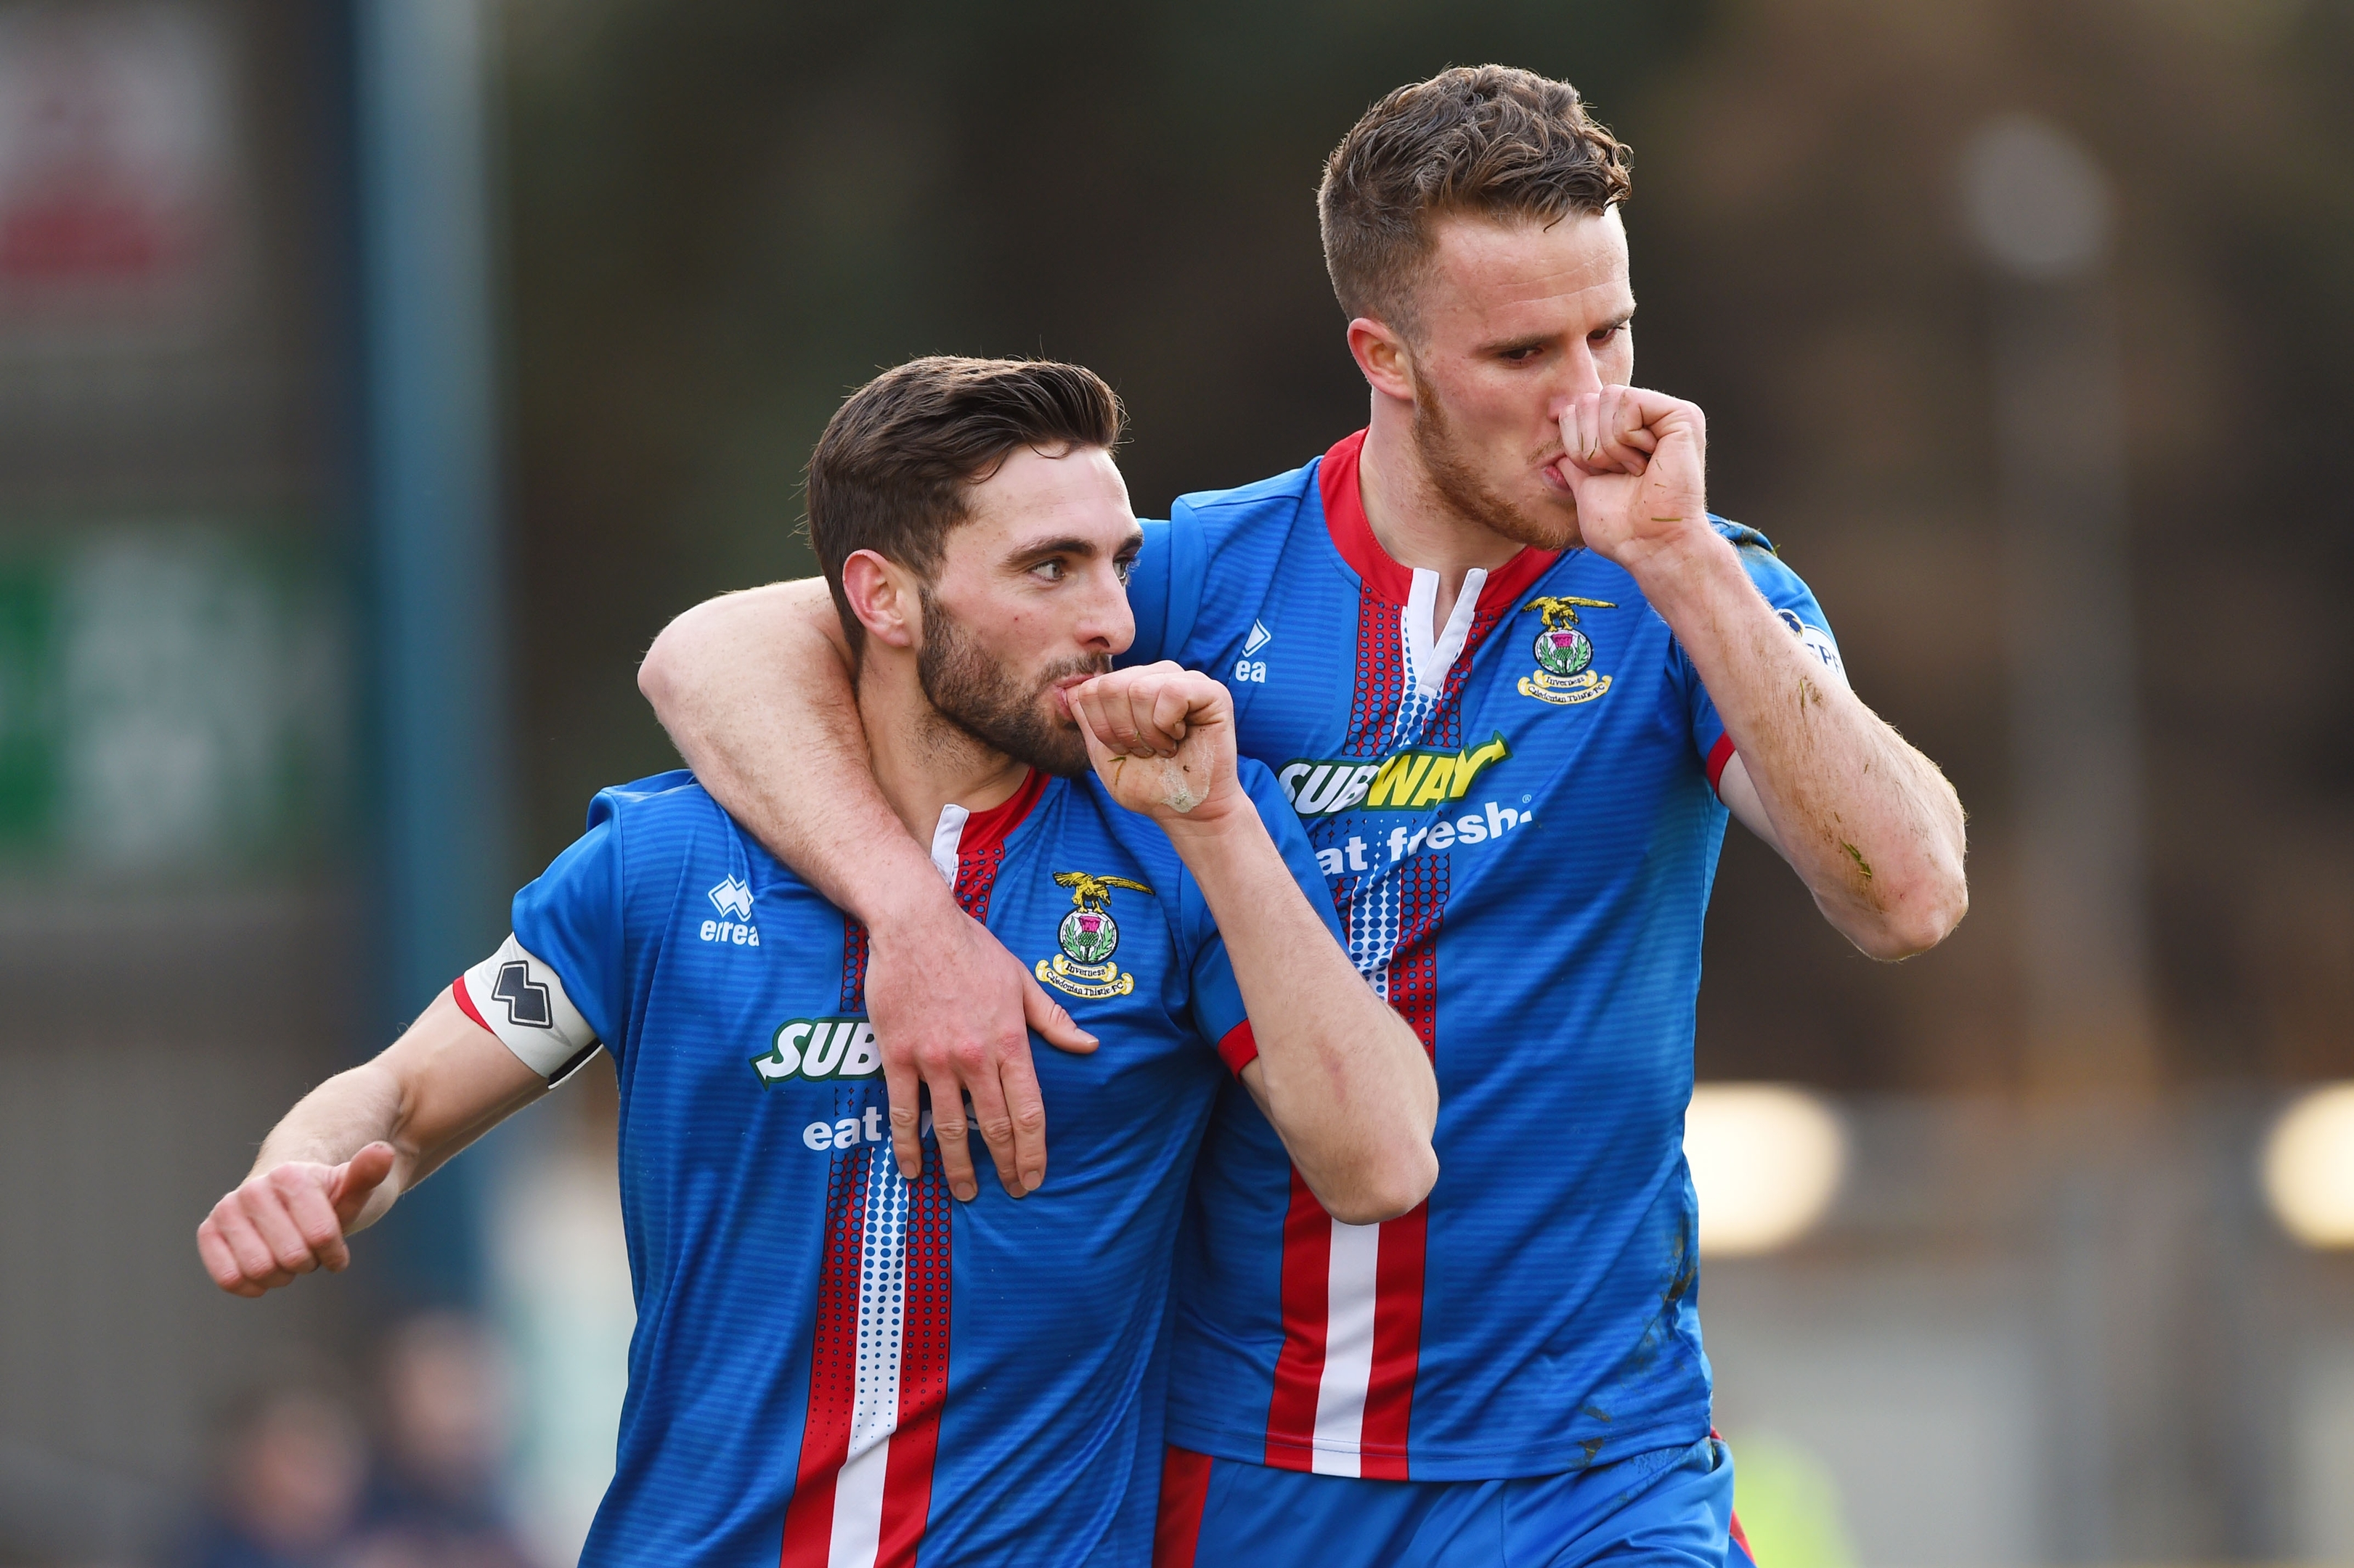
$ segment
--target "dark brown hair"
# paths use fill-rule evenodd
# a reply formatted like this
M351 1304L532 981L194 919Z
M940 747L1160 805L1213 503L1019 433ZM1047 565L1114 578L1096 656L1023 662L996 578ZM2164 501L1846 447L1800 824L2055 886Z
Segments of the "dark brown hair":
M928 356L888 369L854 392L832 416L813 450L807 472L806 503L811 540L854 650L863 646L864 628L847 605L841 567L850 554L867 548L928 580L943 556L947 533L969 517L969 488L988 481L1015 448L1115 447L1123 431L1124 412L1116 393L1090 369L1063 363Z
M1401 332L1411 331L1412 292L1433 246L1432 218L1456 212L1551 223L1572 213L1597 215L1630 196L1629 148L1593 118L1573 86L1526 70L1489 65L1454 68L1391 92L1368 110L1329 157L1318 197L1327 265L1339 302L1351 316L1373 316Z

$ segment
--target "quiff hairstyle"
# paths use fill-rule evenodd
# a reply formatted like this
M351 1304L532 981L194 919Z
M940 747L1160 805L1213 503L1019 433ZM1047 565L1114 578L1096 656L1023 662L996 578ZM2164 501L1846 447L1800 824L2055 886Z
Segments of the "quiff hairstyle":
M1390 92L1368 110L1329 157L1318 196L1327 267L1339 302L1350 317L1374 317L1404 334L1413 331L1413 294L1435 247L1434 219L1458 214L1551 224L1570 214L1599 215L1630 196L1630 149L1594 119L1573 86L1512 67L1457 67Z
M806 502L810 537L853 650L862 650L864 629L849 606L843 585L842 564L858 549L871 550L929 582L944 555L947 535L970 516L970 490L991 478L1019 446L1051 450L1115 447L1124 430L1124 409L1113 390L1090 369L1065 363L928 356L888 369L854 392L833 415L815 446L807 471Z

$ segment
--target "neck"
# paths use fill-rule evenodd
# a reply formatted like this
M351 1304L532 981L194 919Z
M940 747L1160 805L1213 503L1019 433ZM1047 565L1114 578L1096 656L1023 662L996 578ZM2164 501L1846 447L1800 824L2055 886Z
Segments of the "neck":
M1394 560L1409 568L1437 572L1444 599L1453 599L1468 569L1477 567L1491 571L1510 561L1523 546L1458 510L1435 484L1415 439L1413 405L1375 393L1368 434L1360 456L1359 481L1363 507L1375 537Z
M857 683L857 705L868 741L875 782L896 815L918 841L928 845L943 807L953 803L977 813L1002 803L1019 789L1029 769L1023 764L998 753L943 717L923 694L910 658L870 646Z

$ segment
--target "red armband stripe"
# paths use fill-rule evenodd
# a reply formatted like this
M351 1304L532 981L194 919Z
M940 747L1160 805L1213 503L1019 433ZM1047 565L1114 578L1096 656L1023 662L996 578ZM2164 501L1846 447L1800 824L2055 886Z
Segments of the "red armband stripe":
M466 1016L487 1032L495 1033L483 1018L470 996L463 973L453 980L451 988L454 1000Z
M1246 1019L1237 1024L1222 1038L1215 1048L1232 1073L1237 1075L1259 1053L1250 1023Z
M1729 733L1720 736L1711 750L1706 760L1706 775L1712 791L1717 791L1721 796L1720 782L1723 772L1737 750Z

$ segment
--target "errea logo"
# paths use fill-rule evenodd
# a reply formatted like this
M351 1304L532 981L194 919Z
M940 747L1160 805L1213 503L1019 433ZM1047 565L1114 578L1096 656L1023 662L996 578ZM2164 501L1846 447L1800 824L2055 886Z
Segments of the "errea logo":
M820 1081L869 1077L879 1072L882 1063L872 1022L862 1017L832 1016L789 1020L776 1027L769 1050L748 1059L764 1087L792 1079Z
M760 946L758 927L748 923L754 901L748 885L731 874L721 883L709 889L706 896L722 916L733 916L734 919L703 920L698 936L703 941L753 947Z
M1235 663L1233 673L1233 683L1267 683L1267 667L1266 662L1256 657L1273 639L1262 620L1255 620L1242 649L1242 656Z
M527 961L516 959L502 965L490 995L504 1004L510 1022L522 1026L545 1029L553 1027L554 1020L549 987L531 979Z

